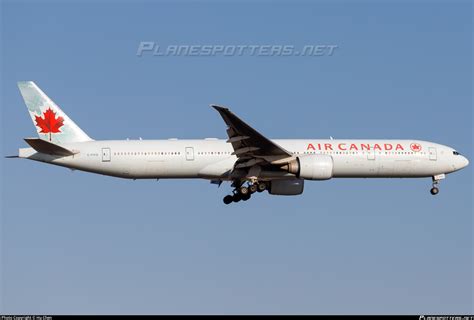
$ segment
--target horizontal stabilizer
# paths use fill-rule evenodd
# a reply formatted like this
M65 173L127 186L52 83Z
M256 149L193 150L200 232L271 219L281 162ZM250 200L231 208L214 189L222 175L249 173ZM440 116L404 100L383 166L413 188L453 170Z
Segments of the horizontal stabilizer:
M34 149L38 152L46 154L61 156L70 156L75 154L79 152L74 152L58 145L48 141L42 139L36 138L25 138L24 140Z

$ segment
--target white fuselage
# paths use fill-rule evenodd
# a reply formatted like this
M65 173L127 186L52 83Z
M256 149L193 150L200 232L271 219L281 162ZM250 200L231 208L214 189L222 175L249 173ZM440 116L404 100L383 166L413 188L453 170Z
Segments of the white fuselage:
M32 148L20 149L20 157L49 163L74 169L118 177L134 179L189 178L200 178L214 180L232 180L230 174L237 158L231 145L224 140L213 139L195 140L113 140L93 141L67 144L63 146L78 153L65 157L59 157L38 153ZM466 158L457 154L453 148L431 142L415 140L330 140L308 139L283 139L273 141L296 156L302 157L306 155L321 154L330 155L333 160L333 177L427 177L454 172L466 166L468 162ZM292 179L295 175L285 172L266 171L264 167L259 174L259 179Z

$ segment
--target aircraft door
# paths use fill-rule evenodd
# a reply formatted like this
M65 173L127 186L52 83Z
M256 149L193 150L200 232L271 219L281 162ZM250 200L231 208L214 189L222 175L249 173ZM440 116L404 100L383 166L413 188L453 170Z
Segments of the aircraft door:
M185 152L186 160L189 161L195 160L194 159L194 148L192 147L187 147L185 148Z
M375 150L369 150L367 153L367 159L370 160L375 160Z
M102 162L110 162L111 160L111 155L110 148L102 148Z
M434 161L437 160L437 152L436 148L432 147L430 147L429 150L429 159Z

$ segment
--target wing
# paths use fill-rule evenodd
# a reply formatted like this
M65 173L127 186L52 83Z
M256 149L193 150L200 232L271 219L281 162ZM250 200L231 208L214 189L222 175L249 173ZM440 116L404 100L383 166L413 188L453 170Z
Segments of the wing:
M250 167L258 163L260 164L269 163L276 160L287 158L292 156L292 154L280 146L265 137L243 121L228 109L224 107L216 105L210 105L218 111L228 127L227 132L229 138L227 142L232 144L234 151L233 153L239 158L234 168L241 168Z

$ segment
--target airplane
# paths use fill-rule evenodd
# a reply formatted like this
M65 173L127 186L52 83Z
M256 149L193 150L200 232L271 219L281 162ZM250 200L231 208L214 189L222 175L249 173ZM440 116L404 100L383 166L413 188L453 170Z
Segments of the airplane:
M171 139L165 140L93 140L78 126L32 81L22 81L17 84L38 133L38 138L24 138L31 148L20 148L18 154L10 157L22 158L103 175L131 179L206 179L215 184L230 182L233 189L231 194L222 198L225 204L249 200L252 194L265 191L272 195L299 195L303 193L305 180L320 181L335 178L415 178L432 177L431 195L439 194L438 183L448 175L469 165L468 159L451 147L431 142L418 140L409 140L299 139L270 140L223 106L211 105L220 115L227 126L227 140L213 138L186 140Z

